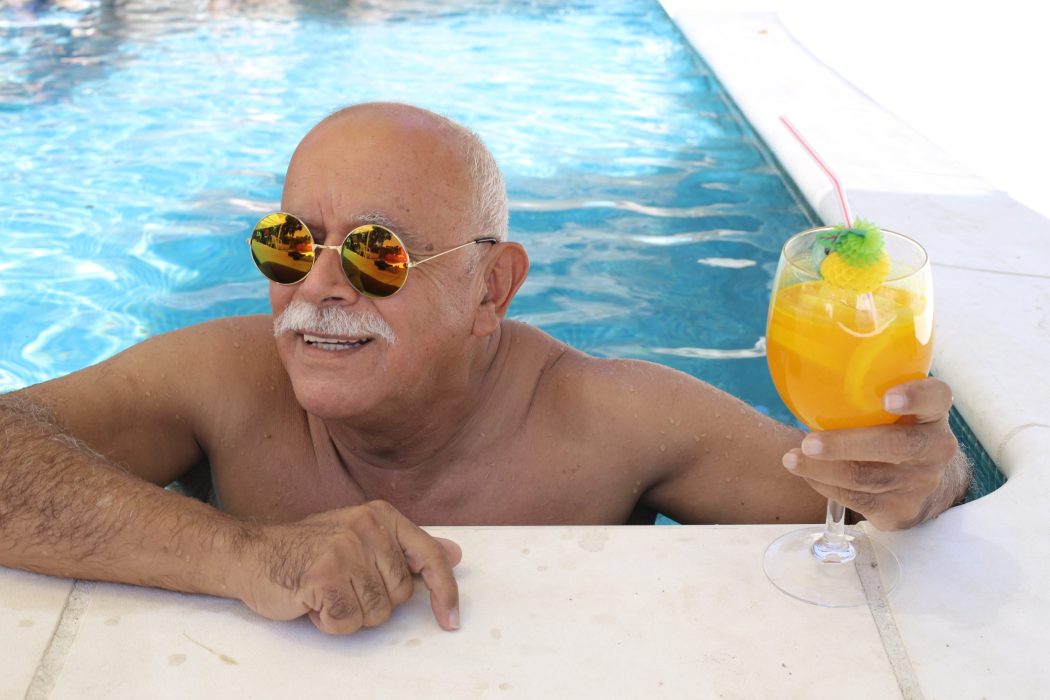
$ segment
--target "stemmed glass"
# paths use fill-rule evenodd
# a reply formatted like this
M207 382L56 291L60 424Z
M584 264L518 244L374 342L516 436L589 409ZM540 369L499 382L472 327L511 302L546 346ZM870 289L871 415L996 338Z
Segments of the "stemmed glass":
M823 278L820 266L827 254L827 239L836 229L823 226L798 233L784 243L773 285L767 328L767 360L776 389L791 412L811 430L833 430L893 423L900 417L883 411L883 395L890 387L927 376L932 358L933 300L929 259L923 247L903 235L881 229L888 265L874 289L860 291ZM823 606L838 607L864 604L877 585L887 594L900 578L900 565L895 555L860 529L844 526L845 508L829 500L825 525L792 531L773 542L766 551L764 566L767 576L780 589L798 599Z

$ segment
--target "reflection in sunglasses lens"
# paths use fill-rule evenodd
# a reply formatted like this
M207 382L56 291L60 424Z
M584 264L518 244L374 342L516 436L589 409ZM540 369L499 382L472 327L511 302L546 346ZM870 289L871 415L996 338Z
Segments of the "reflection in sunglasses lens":
M258 268L267 278L282 284L291 284L301 281L311 269L314 257L311 234L303 222L293 215L278 212L269 215L260 220L252 232L251 247L253 258Z
M392 231L381 226L372 225L361 227L352 232L347 238L342 248L342 266L352 285L365 295L375 297L385 297L391 295L403 286L408 273L408 256L400 240Z

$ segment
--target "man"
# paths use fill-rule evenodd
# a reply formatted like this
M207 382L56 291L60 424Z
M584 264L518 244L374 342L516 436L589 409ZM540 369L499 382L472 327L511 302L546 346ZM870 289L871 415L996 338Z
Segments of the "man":
M521 245L506 240L507 203L499 168L475 136L441 116L403 105L369 104L348 108L324 120L301 141L288 168L280 213L262 225L252 247L261 270L281 281L269 283L273 315L222 319L152 338L99 365L7 396L0 411L0 564L71 577L118 581L238 598L267 618L288 619L305 614L325 633L345 633L380 624L412 594L412 572L423 575L440 626L459 627L458 594L452 570L462 556L457 544L428 536L416 524L624 523L655 510L687 522L814 522L822 518L824 500L831 496L883 528L905 528L937 515L963 495L969 475L945 420L951 401L948 387L935 379L912 382L887 393L887 408L903 417L900 425L803 435L694 378L647 362L593 359L524 324L506 320L507 307L527 275L528 259ZM203 462L209 465L220 509L160 488ZM344 241L357 241L358 265L342 264ZM300 251L307 230L319 246L308 265ZM396 238L406 243L408 267L387 248ZM298 251L281 259L281 245Z

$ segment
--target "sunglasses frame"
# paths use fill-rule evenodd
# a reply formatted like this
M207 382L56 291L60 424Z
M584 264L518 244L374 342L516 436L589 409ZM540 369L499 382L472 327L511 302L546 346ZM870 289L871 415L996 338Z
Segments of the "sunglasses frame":
M349 231L339 245L327 245L314 242L309 227L299 216L281 211L268 213L252 228L252 234L247 240L250 251L255 232L262 221L277 214L295 218L311 236L311 253L315 256L310 268L301 279L291 282L280 282L272 279L263 272L253 252L251 253L254 265L269 282L283 286L291 286L302 283L311 272L318 258L317 249L338 251L340 256L340 267L349 285L357 292L370 298L386 299L396 295L407 283L408 271L422 264L471 245L482 243L500 243L499 239L492 237L485 237L468 241L452 248L414 261L403 240L395 231L381 224L364 224ZM351 236L365 229L378 229L390 234L397 242L407 257L405 281L391 293L387 295L378 295L358 288L353 282L342 265L342 250Z

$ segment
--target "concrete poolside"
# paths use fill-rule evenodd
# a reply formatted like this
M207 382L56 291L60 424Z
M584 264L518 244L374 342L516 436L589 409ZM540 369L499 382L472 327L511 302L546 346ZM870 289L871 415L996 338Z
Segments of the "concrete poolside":
M938 309L936 371L952 384L961 412L1010 480L1002 489L910 532L877 535L896 550L905 568L900 590L866 608L826 610L794 601L770 586L761 572L761 551L788 527L574 528L434 528L462 543L469 557L458 573L463 594L464 628L452 635L436 628L423 590L383 628L345 639L323 637L306 622L274 623L256 618L237 602L123 586L69 581L0 569L0 624L7 651L0 660L0 698L247 696L522 697L753 696L832 697L1027 698L1050 694L1050 673L1038 656L1050 617L1050 518L1043 504L1050 493L1050 383L1044 367L1050 327L1050 223L975 176L843 79L820 48L805 45L805 15L777 15L761 2L744 11L739 3L662 0L818 212L836 222L835 193L775 118L788 113L844 178L855 212L920 239L934 259Z

